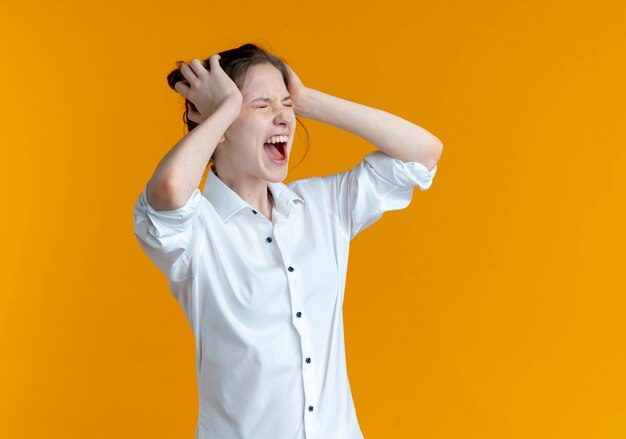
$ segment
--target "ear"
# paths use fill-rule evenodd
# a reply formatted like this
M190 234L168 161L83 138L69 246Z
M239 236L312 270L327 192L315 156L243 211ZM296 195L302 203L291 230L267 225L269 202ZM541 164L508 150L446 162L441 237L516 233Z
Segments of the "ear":
M197 111L193 109L189 109L187 113L187 119L199 124L200 123L204 120L203 119L198 111Z

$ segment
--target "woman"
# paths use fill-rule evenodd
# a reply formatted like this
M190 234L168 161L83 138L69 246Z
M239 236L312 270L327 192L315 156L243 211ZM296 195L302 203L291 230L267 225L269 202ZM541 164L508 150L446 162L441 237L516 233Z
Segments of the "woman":
M312 439L355 439L363 437L356 416L346 369L342 317L342 309L350 240L389 210L402 209L410 203L415 185L423 191L430 187L442 149L441 142L425 130L392 114L325 94L304 85L295 73L280 59L251 44L210 56L205 63L195 59L169 74L170 86L186 98L188 132L161 161L137 201L134 212L134 231L143 250L167 278L172 293L182 307L194 333L200 406L196 438ZM295 131L296 115L322 121L356 134L380 148L346 172L284 183ZM202 192L198 187L209 160L213 160Z

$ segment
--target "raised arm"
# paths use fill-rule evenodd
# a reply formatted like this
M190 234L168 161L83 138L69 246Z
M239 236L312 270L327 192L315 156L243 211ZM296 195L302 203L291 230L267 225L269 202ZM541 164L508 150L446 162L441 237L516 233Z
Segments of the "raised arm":
M193 102L198 111L191 113L189 119L200 124L178 142L162 159L155 170L148 187L148 199L156 210L174 210L185 205L194 191L199 185L207 165L219 142L223 141L223 135L239 114L243 98L235 84L218 65L219 55L213 54L209 60L211 71L207 71L199 60L192 60L189 64L181 66L181 71L191 86L178 82L175 86L176 90Z
M327 123L357 135L376 146L389 156L404 162L417 162L423 164L429 171L433 168L440 158L443 148L442 142L428 131L408 121L387 112L333 96L305 86L290 68L290 73L293 83L289 93L297 98L293 101L297 115Z

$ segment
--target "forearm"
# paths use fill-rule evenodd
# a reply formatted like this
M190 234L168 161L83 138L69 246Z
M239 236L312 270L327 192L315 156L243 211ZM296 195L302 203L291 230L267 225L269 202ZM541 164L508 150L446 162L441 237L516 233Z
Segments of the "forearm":
M430 170L436 163L441 155L442 147L442 142L426 130L416 125L390 113L333 96L308 87L299 99L298 112L304 117L327 123L361 137L374 145L391 157L407 162L419 162Z
M237 117L237 106L227 103L219 108L179 141L163 158L158 165L150 181L148 192L148 197L150 201L157 210L173 210L183 206L189 199L194 190L199 186L206 167L220 140L227 129Z

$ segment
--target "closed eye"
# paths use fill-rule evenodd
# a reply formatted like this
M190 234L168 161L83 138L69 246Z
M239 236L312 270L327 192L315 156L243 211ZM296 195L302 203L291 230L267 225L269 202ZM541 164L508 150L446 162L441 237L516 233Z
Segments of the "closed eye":
M285 104L285 106L290 107L294 106L291 104ZM258 108L267 108L267 106L261 106L259 107L255 107Z

